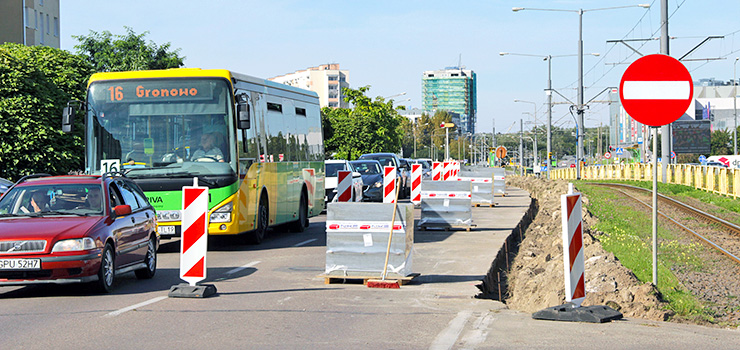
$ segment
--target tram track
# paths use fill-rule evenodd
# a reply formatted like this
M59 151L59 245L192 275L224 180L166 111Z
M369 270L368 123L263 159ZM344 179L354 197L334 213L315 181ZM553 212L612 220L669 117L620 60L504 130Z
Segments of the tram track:
M710 214L699 209L658 193L659 201L666 203L690 215L694 215L711 224L716 224L729 231L731 237L722 237L713 240L681 223L677 220L658 210L658 214L667 219L685 231L689 233L715 250L721 253L740 265L740 226ZM653 191L643 188L624 184L608 183L586 183L589 185L595 185L613 188L628 197L651 209L653 206L622 189L626 189L651 194ZM735 242L735 246L731 248L722 246L714 241L719 240Z

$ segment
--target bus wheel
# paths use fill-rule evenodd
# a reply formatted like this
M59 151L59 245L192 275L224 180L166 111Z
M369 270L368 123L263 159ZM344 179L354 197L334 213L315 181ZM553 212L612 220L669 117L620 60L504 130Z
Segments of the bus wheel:
M256 229L252 232L251 237L251 243L256 244L260 244L264 239L267 232L268 227L269 223L269 215L267 199L264 193L261 197L257 213L257 225Z
M308 215L308 205L306 195L304 191L301 195L298 216L298 220L292 223L290 228L292 232L303 232L307 228L309 224Z

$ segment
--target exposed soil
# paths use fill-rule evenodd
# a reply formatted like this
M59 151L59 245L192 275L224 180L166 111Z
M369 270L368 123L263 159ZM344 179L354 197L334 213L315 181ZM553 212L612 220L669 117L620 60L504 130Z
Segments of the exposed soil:
M562 180L548 181L530 177L507 177L507 185L526 189L539 203L539 212L529 226L508 274L508 296L505 301L511 308L530 313L565 303L563 261L561 212L560 195L567 193L567 182ZM604 251L597 238L601 233L593 232L590 227L598 220L587 211L588 198L583 198L585 273L586 297L582 305L607 305L619 311L626 317L636 317L654 320L665 320L674 314L664 308L665 304L658 299L656 291L650 283L642 283L610 253Z

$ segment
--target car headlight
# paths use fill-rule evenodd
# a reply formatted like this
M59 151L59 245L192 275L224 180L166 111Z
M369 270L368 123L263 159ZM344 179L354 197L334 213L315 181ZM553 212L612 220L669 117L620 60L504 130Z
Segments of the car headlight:
M89 237L86 237L78 239L70 239L58 241L52 248L52 252L62 252L75 251L90 250L96 248L95 243L93 239Z
M165 222L180 221L181 217L181 211L179 210L165 210L163 211L157 211L157 218L159 222Z
M231 222L231 212L233 209L233 203L229 202L214 211L210 216L210 222L214 223Z
M381 182L375 182L372 186L372 187L379 188L383 187L383 183Z

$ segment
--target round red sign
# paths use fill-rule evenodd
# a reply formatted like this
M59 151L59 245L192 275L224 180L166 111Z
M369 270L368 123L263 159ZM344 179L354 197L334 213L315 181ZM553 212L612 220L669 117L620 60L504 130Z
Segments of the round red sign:
M604 158L609 159L611 158L611 154L610 152L606 152L604 155Z
M637 121L643 124L656 127L672 123L683 115L689 107L693 98L693 82L690 74L683 64L674 58L666 55L654 54L642 57L631 64L625 71L620 82L619 91L620 99L626 112Z

